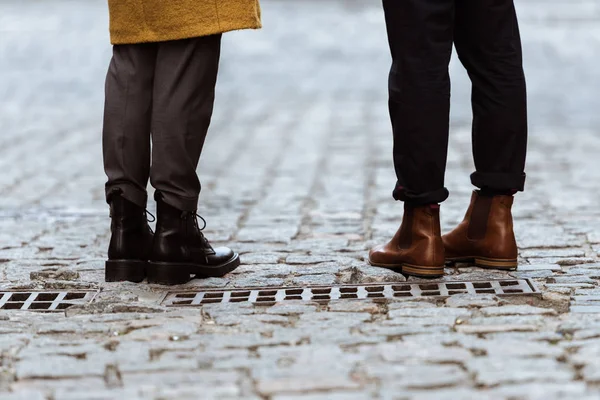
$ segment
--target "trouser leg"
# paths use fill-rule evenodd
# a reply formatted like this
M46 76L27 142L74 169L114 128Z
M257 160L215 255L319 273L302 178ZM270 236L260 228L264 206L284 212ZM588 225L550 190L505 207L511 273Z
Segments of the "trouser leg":
M151 182L155 189L161 193L165 202L181 210L192 211L196 210L201 187L196 170L212 116L220 53L221 34L203 37L160 43L157 58L152 120L152 165L150 175Z
M383 0L389 40L393 61L389 79L389 106L394 138L394 148L393 152L397 183L394 193L394 198L418 205L443 202L448 196L448 192L444 186L444 179L447 156L450 100L450 82L448 67L452 51L454 12L454 0Z
M524 187L525 177L524 173L527 145L527 120L526 87L523 69L520 35L513 0L456 0L455 44L459 57L469 74L472 84L473 130L473 148L476 171L471 176L472 183L477 187L498 192L522 191Z
M156 49L155 44L114 45L113 54L107 75L105 89L106 93L103 134L103 154L105 171L108 178L106 185L107 201L113 191L119 190L126 199L142 207L146 206L147 197L146 188L150 171L150 129Z

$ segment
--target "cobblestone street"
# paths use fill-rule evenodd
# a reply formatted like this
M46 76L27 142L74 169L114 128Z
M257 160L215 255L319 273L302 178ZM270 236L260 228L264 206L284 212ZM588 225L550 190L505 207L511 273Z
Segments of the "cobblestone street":
M110 57L106 1L1 0L0 9L0 289L101 290L93 302L55 313L0 310L0 400L59 400L258 399L263 400L454 399L598 399L600 395L600 109L600 0L517 0L528 76L531 131L527 191L515 197L515 227L520 249L520 266L517 272L488 271L461 265L447 269L446 281L510 278L532 278L542 293L542 297L510 297L457 295L444 299L333 301L327 304L288 300L268 307L242 303L208 304L200 308L166 308L160 304L169 287L104 283L104 260L109 238L110 221L104 195L101 141L104 78ZM367 265L368 248L389 238L401 223L402 205L393 201L392 135L387 110L387 76L390 64L381 2L362 0L263 0L263 30L225 34L214 118L199 169L203 186L199 213L208 220L207 238L240 251L242 266L222 279L194 280L182 288L236 288L403 282L405 276ZM457 59L451 65L453 81L452 130L446 183L452 194L441 210L444 233L462 220L471 194L470 84Z

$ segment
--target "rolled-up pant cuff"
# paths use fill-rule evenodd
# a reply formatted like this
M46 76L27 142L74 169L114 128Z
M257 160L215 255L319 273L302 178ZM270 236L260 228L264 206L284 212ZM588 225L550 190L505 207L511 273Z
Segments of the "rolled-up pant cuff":
M124 183L116 184L106 185L105 191L107 203L111 203L110 202L112 195L118 192L127 200L132 202L137 205L145 209L147 205L147 200L148 196L146 191L141 190L133 185Z
M169 192L161 191L156 190L155 195L155 199L162 197L163 201L173 207L179 210L193 212L197 211L198 207L198 196L192 197L185 197L174 194Z
M437 204L441 203L447 199L449 195L449 191L445 188L441 188L437 190L421 193L416 193L406 189L405 187L397 186L393 192L393 196L395 200L402 201L408 204L417 206L420 205Z
M523 191L525 186L526 174L524 173L489 173L476 171L471 176L471 181L474 186L483 189L483 188L501 191Z

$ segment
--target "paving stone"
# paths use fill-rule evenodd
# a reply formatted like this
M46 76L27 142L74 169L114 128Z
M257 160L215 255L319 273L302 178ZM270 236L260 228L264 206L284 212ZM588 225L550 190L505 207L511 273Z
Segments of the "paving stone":
M407 309L414 309L437 308L436 303L429 301L423 301L427 299L418 298L412 299L407 298L406 300L392 302L388 304L388 310ZM431 313L435 313L432 310Z
M198 398L198 393L202 393L203 398L210 399L240 399L259 400L260 398L256 396L242 396L239 387L237 387L236 382L231 382L208 388L204 385L200 384L191 384L184 387L170 388L172 387L158 388L154 397L160 399L172 399L193 400Z
M354 267L341 269L338 273L338 283L343 284L356 284L379 283L390 282L394 283L399 282L405 282L406 278L402 275L385 269L368 266L363 266L359 267Z
M105 371L105 365L65 356L48 356L35 359L26 359L17 363L16 368L16 374L18 379L22 379L45 378L49 379L56 378L63 378L83 376L103 376Z
M459 308L470 308L491 307L496 305L501 301L498 297L494 295L480 295L462 294L454 295L450 297L446 300L446 304L450 307Z
M277 264L279 261L284 259L287 255L284 253L247 253L240 256L240 257L244 265L253 264Z
M435 307L437 308L427 308L423 309L417 308L405 308L390 310L388 314L391 319L409 318L438 317L443 317L466 318L470 316L471 312L462 308Z
M561 266L557 264L521 264L518 268L519 273L520 272L537 271L544 271L548 270L552 271L559 272L563 269L562 268Z
M489 307L483 308L479 311L485 316L524 315L556 315L557 313L555 310L546 308L533 307L528 305L507 305L499 307Z
M265 287L279 287L284 285L285 280L280 278L267 278L260 276L248 276L236 280L233 284L234 287L246 288Z
M469 381L469 377L461 367L454 365L414 365L382 364L366 364L365 371L369 377L376 378L386 382L394 382L394 385L407 389L434 389L465 384Z
M594 328L593 328L577 331L573 334L574 339L579 340L591 339L600 338L600 327L596 327Z
M84 398L87 400L105 400L116 399L141 400L148 397L143 396L139 389L127 388L109 389L111 390L103 389L98 389L93 391L81 389L68 391L61 390L57 390L54 395L54 400L79 400Z
M482 334L502 332L533 332L539 330L538 326L529 324L501 324L495 325L489 324L491 325L460 325L455 327L456 331L461 333L470 334Z
M296 286L307 286L311 285L320 286L332 285L336 283L337 279L335 275L323 274L316 274L314 275L304 275L292 278L291 285Z
M469 372L475 374L475 379L478 384L488 386L493 386L503 384L512 384L532 382L567 382L573 379L573 372L568 366L560 364L556 360L543 358L536 359L532 358L521 358L517 359L505 358L475 358L467 361L466 366Z
M600 313L600 304L599 306L595 306L591 305L592 306L584 305L578 306L577 304L576 306L571 306L570 308L570 312L575 313L587 313L596 314Z
M307 314L308 313L316 312L318 307L316 304L306 303L305 302L301 303L297 302L298 303L281 303L273 306L266 309L266 313L270 314L289 315ZM333 303L336 304L344 304L342 303Z
M384 326L374 325L370 325L360 328L360 332L370 336L378 336L387 337L389 341L395 338L404 337L410 335L414 335L438 332L449 332L453 322L449 323L436 323L432 321L429 325L427 323L415 325Z
M385 362L401 363L406 362L416 362L446 364L453 363L457 364L466 362L472 357L471 353L465 349L453 347L443 347L435 344L428 347L424 346L420 343L412 343L409 345L399 342L381 344L377 346L376 350Z
M240 373L233 371L170 371L167 370L159 372L129 373L122 374L123 383L125 387L140 386L168 387L179 386L185 387L202 382L205 387L216 387L222 385L227 385L240 379Z
M286 258L286 263L294 265L295 264L300 264L302 265L307 264L311 265L318 264L326 262L336 261L335 257L319 256L292 255L291 255Z
M15 393L0 392L0 397L4 400L47 400L46 394L42 391L23 390Z
M584 250L580 248L541 248L539 249L530 249L520 252L520 256L524 258L530 258L553 257L583 257L586 255Z
M548 270L539 270L537 271L511 272L511 276L518 279L531 279L551 281L554 279L555 275L552 271Z
M546 342L540 342L505 339L501 339L497 340L490 340L482 341L478 345L478 349L483 350L488 357L510 357L517 357L532 358L545 357L560 358L564 353L564 349L558 346L550 344Z
M337 392L328 391L326 394L328 400L359 400L374 399L373 395L366 391L335 391ZM323 399L323 393L315 393L311 394L289 395L276 395L271 398L274 400L319 400Z
M553 282L553 283L560 284L572 284L570 283L577 284L582 283L594 285L597 283L595 280L588 277L586 276L576 275L574 276L556 276L552 278Z
M359 312L378 313L382 312L382 307L376 303L374 303L367 301L341 301L337 302L333 302L328 305L328 311L339 312Z
M400 386L390 385L390 388L384 387L382 391L382 399L387 400L410 400L414 399L425 400L443 400L466 399L484 398L487 400L505 400L505 398L499 396L495 396L485 391L479 391L464 387L454 388L440 388L436 390L407 390Z
M595 287L595 285L594 284L584 283L563 283L559 284L547 284L545 285L547 289L552 290L558 290L562 292L564 291L561 289L568 289L566 290L575 289L590 289Z
M544 400L550 398L563 399L576 398L578 399L586 397L586 388L585 384L580 382L564 383L557 383L545 382L543 383L530 383L510 385L504 385L494 388L489 391L490 395L499 395L503 398L523 398L524 395L529 399Z
M555 262L560 265L563 266L574 266L582 264L593 263L597 261L597 259L595 258L585 257L587 258L568 258L556 259Z
M593 384L598 384L600 381L600 363L596 360L591 361L586 364L582 364L585 366L581 369L580 373L583 377L584 381Z
M106 382L104 377L73 377L75 378L55 379L41 379L21 380L11 384L11 389L16 392L19 392L23 390L39 390L47 393L70 393L74 391L81 392L82 388L86 388L88 392L92 393L103 392L106 388Z
M260 357L264 359L271 359L277 363L269 368L252 371L253 376L257 383L258 392L266 396L278 393L286 393L318 391L352 390L360 389L361 385L350 378L350 372L353 367L352 362L353 356L346 355L336 348L316 346L310 346L304 351L300 348L263 348L259 350ZM312 368L307 368L309 364Z

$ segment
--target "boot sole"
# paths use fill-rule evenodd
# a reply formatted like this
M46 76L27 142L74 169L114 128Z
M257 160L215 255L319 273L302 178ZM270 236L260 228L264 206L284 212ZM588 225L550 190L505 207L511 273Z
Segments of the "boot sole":
M195 275L195 278L221 277L234 270L240 265L239 255L235 254L230 260L220 265L212 267L207 267L203 265L183 263L165 262L148 262L147 273L148 283L167 285L177 285L187 283L192 279L190 275Z
M400 264L384 264L374 263L369 260L369 264L373 266L387 268L407 275L424 278L438 278L444 276L444 266L418 266L404 263Z
M486 269L508 270L510 271L518 269L518 259L500 259L480 257L458 257L456 258L448 258L445 260L449 263L453 264L458 262L463 263L471 263L475 264L475 266Z
M123 282L127 281L136 283L140 283L146 278L147 262L135 260L107 260L105 263L105 282Z

